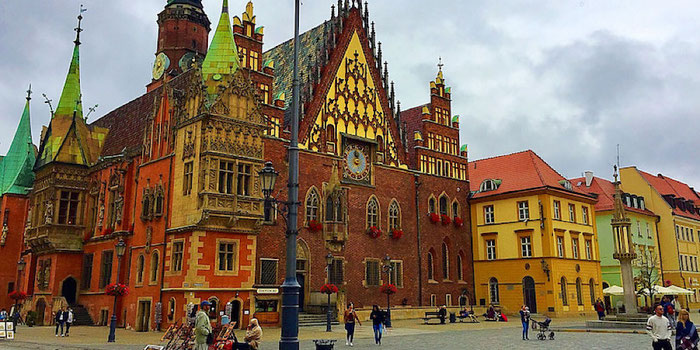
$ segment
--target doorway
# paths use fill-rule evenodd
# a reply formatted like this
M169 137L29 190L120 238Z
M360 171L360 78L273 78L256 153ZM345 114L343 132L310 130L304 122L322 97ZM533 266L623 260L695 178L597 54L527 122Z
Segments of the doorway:
M305 290L305 275L306 274L297 272L297 280L298 284L302 287L299 290L299 312L303 312L304 310Z
M605 295L604 297L604 301L606 313L609 313L612 308L611 305L611 298L609 295ZM606 282L602 282L602 288L605 289L609 288L609 284Z
M525 276L522 281L523 288L523 292L524 304L529 308L531 313L537 313L536 295L536 291L534 279L529 276Z
M72 306L76 304L77 290L77 281L72 277L68 277L63 281L61 290L61 294L66 300L67 304Z
M231 318L230 322L235 322L235 324L234 328L238 329L239 327L240 329L240 320L241 306L241 302L238 300L234 300L230 303L232 304Z
M44 321L46 306L45 300L43 298L38 300L36 306L36 310L37 316L36 323L39 327L44 325Z
M137 318L136 331L141 332L145 332L149 331L150 325L150 319L151 301L139 301L137 314Z

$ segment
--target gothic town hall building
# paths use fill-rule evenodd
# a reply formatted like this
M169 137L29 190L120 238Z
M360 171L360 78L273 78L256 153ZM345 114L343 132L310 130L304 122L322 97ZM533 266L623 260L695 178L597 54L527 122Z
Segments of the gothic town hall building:
M81 91L79 28L61 97L42 133L39 148L32 146L29 124L29 97L10 151L0 164L1 211L3 227L0 255L7 267L0 276L2 287L27 292L23 311L37 310L40 324L49 324L52 311L68 305L95 324L108 324L114 298L105 294L105 287L117 280L127 284L131 292L117 303L118 325L144 332L185 319L189 307L205 299L213 302L212 320L224 311L240 324L255 316L268 325L279 324L285 260L283 211L263 199L258 173L268 160L281 173L272 195L280 202L286 201L287 150L290 134L293 44L291 40L263 52L264 29L257 23L252 2L231 16L239 2L224 1L218 22L212 24L200 0L170 0L157 18L158 36L153 74L144 94L90 123L86 121ZM399 287L391 302L396 308L474 303L473 260L467 202L469 191L466 148L459 146L459 118L452 115L450 90L440 68L426 87L426 104L401 111L366 3L345 0L332 7L330 18L301 35L300 203L297 276L302 287L300 306L308 314L322 311L326 300L319 290L326 282L335 284L341 289L334 301L340 310L350 300L360 309L386 303L379 286L388 282ZM114 246L121 238L126 244L125 254L119 259ZM83 79L98 79L92 72L84 72ZM1 307L11 306L2 292Z

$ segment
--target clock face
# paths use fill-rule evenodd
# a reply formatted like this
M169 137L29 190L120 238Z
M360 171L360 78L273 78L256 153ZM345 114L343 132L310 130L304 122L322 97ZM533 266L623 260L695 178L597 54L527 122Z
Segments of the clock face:
M168 56L163 53L159 53L156 58L155 62L154 63L152 74L153 75L153 79L157 80L161 78L163 75L165 71L169 66L170 62Z
M346 147L344 154L344 171L345 177L357 181L367 181L369 176L369 159L366 147L351 144Z

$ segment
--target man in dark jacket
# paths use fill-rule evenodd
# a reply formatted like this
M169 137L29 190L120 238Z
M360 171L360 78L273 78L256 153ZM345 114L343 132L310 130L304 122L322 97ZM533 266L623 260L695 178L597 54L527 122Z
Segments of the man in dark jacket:
M439 310L440 323L445 325L445 321L447 316L447 312L446 305L443 305Z
M57 338L59 335L59 326L60 328L60 334L63 338L64 334L64 326L66 321L67 315L63 307L56 312L55 317L56 326L55 335Z

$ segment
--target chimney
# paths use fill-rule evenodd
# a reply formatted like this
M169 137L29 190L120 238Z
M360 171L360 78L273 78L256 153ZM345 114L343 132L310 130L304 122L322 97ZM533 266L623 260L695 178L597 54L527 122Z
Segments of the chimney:
M586 187L590 187L592 183L593 179L593 172L591 171L586 171L585 174L585 181Z

